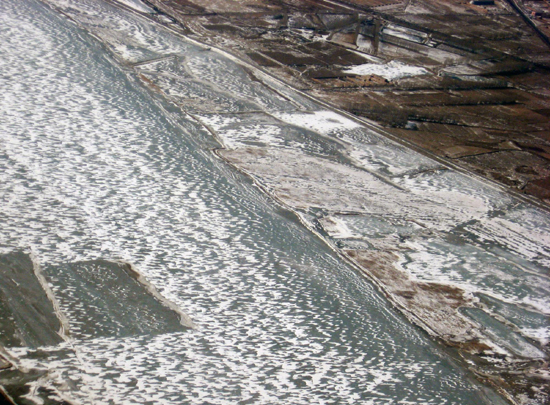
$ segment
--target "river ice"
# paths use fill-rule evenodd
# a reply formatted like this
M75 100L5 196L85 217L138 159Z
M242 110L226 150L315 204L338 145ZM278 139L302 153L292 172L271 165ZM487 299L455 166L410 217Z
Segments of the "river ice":
M197 329L183 332L98 336L88 327L74 328L73 335L60 345L40 348L6 347L10 359L18 368L43 372L44 377L32 382L28 399L42 395L86 404L365 403L435 403L462 404L499 403L499 397L479 384L431 340L393 308L375 287L333 252L339 248L384 250L390 244L398 251L395 265L415 278L457 285L515 324L529 339L548 339L548 243L536 236L550 227L546 212L518 203L504 193L396 145L353 120L334 113L262 73L253 74L226 55L188 41L141 17L102 1L70 0L0 2L1 137L0 142L0 252L29 251L39 260L69 324L84 325L89 321L79 305L90 305L92 298L78 292L88 282L73 278L70 264L94 260L117 260L132 263L163 296L190 316ZM107 331L112 301L102 306L94 320ZM486 282L490 275L485 260L501 273L502 284ZM519 272L530 275L520 287L513 283ZM518 346L501 344L504 354ZM86 267L91 280L95 274L93 266ZM468 314L474 323L480 313Z

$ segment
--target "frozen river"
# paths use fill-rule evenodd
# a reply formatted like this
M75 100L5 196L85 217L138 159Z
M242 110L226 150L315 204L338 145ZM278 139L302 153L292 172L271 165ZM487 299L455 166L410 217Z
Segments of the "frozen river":
M195 45L131 11L96 0L10 0L0 2L0 259L1 276L18 286L0 288L0 327L11 327L0 339L3 355L14 367L0 373L0 384L22 404L41 400L81 404L496 404L502 400L480 384L379 292L381 287L397 306L404 293L393 291L383 275L372 274L376 287L336 253L362 258L357 265L382 258L411 279L403 288L414 292L423 285L449 285L464 293L465 310L456 315L467 325L464 339L485 342L496 356L543 362L548 337L549 215L388 141L358 123L326 109L267 77L258 78L223 54ZM39 329L25 298L38 290L52 307ZM410 316L434 335L446 334L416 314L421 303L412 307ZM30 281L18 281L4 269L25 268ZM130 0L123 2L147 13L147 8ZM485 335L477 335L481 323Z

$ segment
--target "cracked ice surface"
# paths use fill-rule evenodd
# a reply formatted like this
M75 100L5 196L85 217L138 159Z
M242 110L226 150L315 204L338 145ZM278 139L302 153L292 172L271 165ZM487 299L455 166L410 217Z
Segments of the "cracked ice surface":
M412 234L429 254L424 238L431 230L437 239L460 223L481 241L504 233L484 234L483 221L501 229L535 226L512 219L523 210L496 191L477 185L456 189L435 163L401 148L350 120L328 111L266 77L263 83L223 55L205 50L169 33L142 18L100 1L56 0L52 2L108 46L109 54L86 31L34 0L0 4L2 86L0 160L1 217L1 252L30 248L46 268L54 269L66 263L100 259L120 259L134 264L161 293L190 316L198 329L187 332L100 338L84 332L60 346L38 349L8 348L19 366L49 371L42 383L55 390L50 394L84 403L292 403L494 403L432 344L390 307L374 288L338 259L330 249L240 174L215 157L209 149L218 144L201 123L206 125L228 149L221 152L288 207L300 211L301 218L312 226L324 216L334 217L352 230L351 220L368 216L382 219L356 229L356 236L369 244L369 235L377 232L383 242L404 236L389 225L379 229L379 223L416 220ZM70 323L81 325L87 321L78 306L78 287L67 291L51 269L51 287ZM538 245L528 248L532 260L545 264L548 248ZM195 116L198 122L183 114L163 97ZM530 321L528 330L540 331L544 326ZM523 319L521 312L508 311L510 319ZM492 217L489 213L503 207L510 210ZM491 204L494 193L500 198L498 208ZM352 211L357 215L339 217L342 211ZM138 81L144 78L155 96ZM467 275L460 282L474 285ZM334 233L333 240L350 233ZM497 295L495 308L502 304Z

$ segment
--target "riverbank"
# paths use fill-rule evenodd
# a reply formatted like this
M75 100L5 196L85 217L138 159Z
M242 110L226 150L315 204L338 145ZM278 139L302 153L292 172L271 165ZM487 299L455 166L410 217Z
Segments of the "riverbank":
M206 6L200 2L151 0L148 4L173 16L186 35L223 48L285 80L293 86L336 107L365 118L393 136L449 162L547 203L550 196L550 94L546 91L550 86L550 51L546 45L507 2L499 0L485 4L423 1L337 1L305 2L219 1ZM348 68L362 64L365 69L353 71Z

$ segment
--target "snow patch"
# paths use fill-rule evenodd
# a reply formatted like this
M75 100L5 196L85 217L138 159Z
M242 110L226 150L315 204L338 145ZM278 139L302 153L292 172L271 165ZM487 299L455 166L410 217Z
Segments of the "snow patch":
M354 66L343 71L346 73L361 75L372 75L372 74L380 76L388 80L393 80L401 78L421 75L430 74L426 69L420 67L408 65L397 61L390 61L389 63L383 64L370 63Z
M335 130L360 128L361 126L356 122L332 111L323 110L310 113L280 112L271 113L273 116L289 124L312 130L324 135L328 135Z
M131 8L140 12L154 14L155 12L153 9L145 5L145 4L138 0L115 0Z

